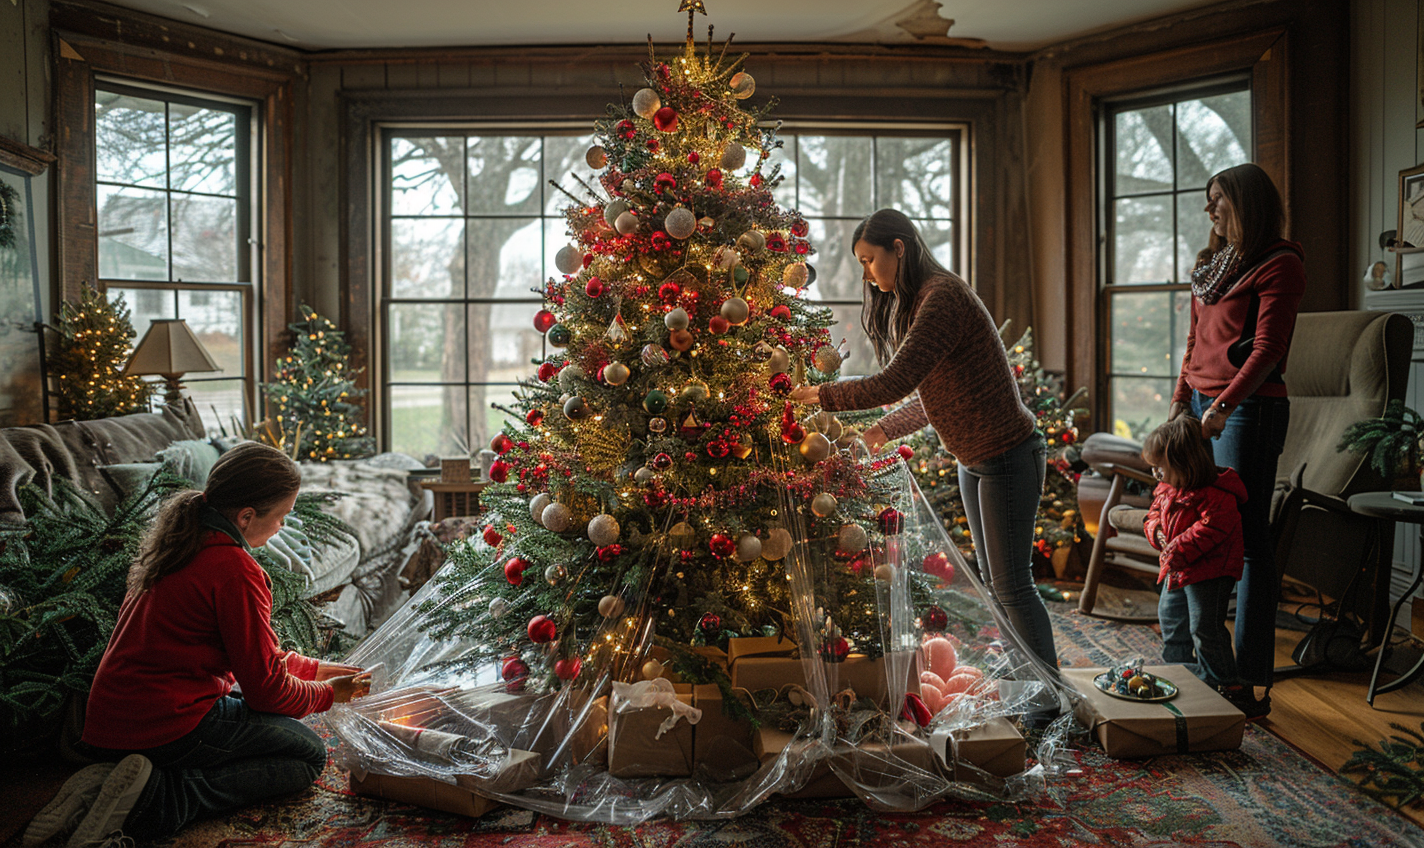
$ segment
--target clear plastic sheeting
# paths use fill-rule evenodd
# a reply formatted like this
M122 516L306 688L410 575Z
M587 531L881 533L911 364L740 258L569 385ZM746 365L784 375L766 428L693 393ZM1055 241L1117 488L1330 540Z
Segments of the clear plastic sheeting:
M780 509L794 544L782 561L793 599L786 633L692 648L722 685L674 677L657 659L656 623L635 593L587 639L586 665L569 679L522 677L461 664L478 635L435 639L423 625L434 610L453 604L470 607L476 635L489 602L477 587L452 587L436 577L346 659L373 670L372 695L331 709L325 718L342 742L341 754L351 771L440 780L509 804L573 820L631 824L659 817L708 819L741 816L777 795L797 797L855 796L876 810L917 810L944 798L1021 800L1034 796L1072 764L1064 742L1073 725L1072 690L1026 649L951 542L899 458L868 459L860 445L858 457L843 451L827 471L861 474L879 509L879 540L853 559L841 552L836 527L798 491L783 492ZM852 604L872 605L880 630L877 639L848 640L837 623ZM849 569L860 577L849 592L827 593L831 571ZM597 597L612 587L578 585L575 575L569 591Z

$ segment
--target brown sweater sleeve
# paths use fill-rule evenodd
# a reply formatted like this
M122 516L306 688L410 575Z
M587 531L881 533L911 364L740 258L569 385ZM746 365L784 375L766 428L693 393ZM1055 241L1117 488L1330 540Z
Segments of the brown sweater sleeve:
M822 407L829 411L868 409L893 403L910 395L954 349L954 315L952 291L948 286L930 285L922 297L909 330L892 359L880 373L858 379L822 385L819 392L819 400ZM897 419L902 426L912 423L915 413L907 411L904 419ZM919 406L919 418L924 418L924 408L917 399L913 404ZM898 409L891 417L899 415Z

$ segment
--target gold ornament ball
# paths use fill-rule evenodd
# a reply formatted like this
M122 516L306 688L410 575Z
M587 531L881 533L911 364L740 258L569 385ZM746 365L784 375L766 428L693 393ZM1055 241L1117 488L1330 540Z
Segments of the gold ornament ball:
M601 146L595 145L587 150L585 157L586 162L589 167L596 170L600 170L606 167L608 159L606 152Z
M599 514L590 519L587 530L587 535L589 539L595 546L602 547L613 544L618 540L621 529L615 517L607 514Z
M620 234L627 235L634 232L639 228L639 218L630 211L624 211L615 218L614 226Z
M847 553L856 553L864 549L868 543L868 533L858 524L850 523L842 526L838 534L838 550Z
M762 232L755 230L748 230L739 237L737 243L737 247L741 250L750 253L754 253L763 249L766 244L766 238Z
M830 454L832 450L831 441L824 434L817 432L809 432L799 445L798 449L805 460L813 464L825 460Z
M837 499L829 493L824 492L815 496L811 503L811 509L814 514L819 517L827 517L835 513L838 505ZM547 525L547 515L546 517L546 527Z
M666 328L671 331L685 330L689 326L690 320L688 313L681 307L677 307L667 313L664 317L664 323Z
M547 566L544 572L544 577L547 583L552 586L556 585L564 579L567 575L566 567L558 563Z
M750 533L744 533L738 539L736 545L736 559L741 562L751 562L757 559L762 555L763 543L758 537Z
M741 144L734 141L729 143L724 150L721 160L721 168L732 171L742 168L746 161L746 150Z
M542 516L544 512L552 503L552 499L550 495L546 493L541 493L534 496L530 501L530 511L531 517L534 521L542 526L543 522Z
M893 582L896 575L896 567L890 564L882 564L875 567L874 574L875 579L886 582Z
M679 395L681 399L687 400L695 403L703 401L707 399L710 391L708 385L704 382L700 380L694 380L682 389Z
M746 300L740 297L731 297L724 301L720 310L720 315L731 324L737 326L744 325L749 318L750 309Z
M625 607L622 597L611 595L606 595L601 598L598 605L598 612L604 618L614 618L621 615Z
M777 347L773 351L768 360L768 369L770 373L784 373L790 371L790 354L785 348Z
M663 105L657 92L650 88L642 88L635 93L632 100L633 111L639 116L645 119L651 120L653 116Z
M644 678L650 680L658 678L662 676L664 672L664 667L662 663L655 659L651 659L644 663L641 670Z
M730 270L741 263L741 257L737 250L727 246L721 246L714 255L714 262L722 271Z
M612 362L605 367L603 371L604 379L609 385L614 387L621 386L627 381L630 375L630 371L628 367L619 362Z
M565 392L571 393L575 391L579 388L579 381L586 379L586 376L580 367L574 364L569 364L559 371L557 382L561 390Z
M666 232L672 237L680 240L689 238L696 231L697 223L695 215L689 210L684 207L678 206L668 213L664 222Z
M691 525L686 522L680 521L669 529L669 538L671 542L681 550L688 550L695 544L696 534Z
M617 219L624 213L630 211L630 205L627 201L620 199L615 199L606 205L604 211L604 219L608 226L615 227Z
M562 533L570 527L573 517L571 510L566 505L555 502L548 505L542 513L540 523L546 528L555 533Z
M750 97L754 94L756 85L754 78L749 73L743 72L738 72L731 77L729 81L729 86L735 98L739 100L746 99Z
M583 256L579 249L571 245L566 245L557 252L555 258L555 266L562 274L571 275L581 269Z
M652 469L646 466L642 466L634 472L634 480L641 484L649 483L656 476L656 472ZM657 420L664 420L662 419L654 419Z
M790 532L783 528L778 527L768 530L767 538L763 541L761 552L763 557L770 561L778 561L782 559L789 553L793 541Z
M792 288L800 288L806 285L809 275L805 262L795 262L790 264L784 269L782 277L783 284Z
M824 374L829 374L834 372L841 366L842 358L836 349L826 345L817 349L813 356L813 364L816 369Z

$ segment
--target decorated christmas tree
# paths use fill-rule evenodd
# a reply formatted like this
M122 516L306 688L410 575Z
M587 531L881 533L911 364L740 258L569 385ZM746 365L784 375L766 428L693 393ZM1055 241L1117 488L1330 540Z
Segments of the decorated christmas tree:
M153 386L136 376L122 376L122 366L131 354L135 331L130 320L130 313L121 295L110 301L104 294L82 283L79 303L63 302L58 317L58 338L48 367L53 378L61 419L91 420L147 410Z
M279 445L300 461L322 461L367 456L373 451L374 442L362 422L363 410L356 401L367 393L353 382L359 372L351 369L349 363L351 348L335 324L306 305L301 305L302 320L288 325L295 339L291 353L279 360L274 381L263 385L275 425L257 428L259 433L277 433L295 443Z

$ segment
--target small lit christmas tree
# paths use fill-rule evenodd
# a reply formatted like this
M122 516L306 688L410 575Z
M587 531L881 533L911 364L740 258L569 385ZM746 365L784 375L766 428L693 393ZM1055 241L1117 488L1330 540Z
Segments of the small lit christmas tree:
M136 376L122 376L122 366L132 352L132 342L136 334L130 319L130 313L121 295L110 301L99 291L83 283L78 304L63 302L58 317L58 340L49 366L59 403L59 414L62 419L91 420L147 410L153 386Z
M305 305L301 305L302 320L288 325L295 337L291 354L279 360L274 382L262 385L277 425L274 429L300 439L294 457L299 460L322 461L359 457L373 453L374 442L361 422L363 408L355 401L367 392L356 387L354 380L359 371L350 368L349 360L351 348L335 324Z

